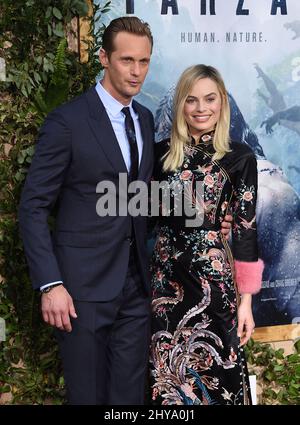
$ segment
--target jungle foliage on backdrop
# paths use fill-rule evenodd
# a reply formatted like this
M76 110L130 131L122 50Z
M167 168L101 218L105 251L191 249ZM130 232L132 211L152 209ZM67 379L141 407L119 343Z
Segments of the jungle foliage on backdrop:
M42 323L39 307L39 294L32 290L22 246L18 233L17 210L21 190L34 150L34 146L40 125L48 112L58 105L79 94L93 84L100 69L97 53L100 46L104 25L101 25L101 16L110 9L110 2L102 2L102 6L90 5L90 10L86 0L2 0L0 7L0 56L6 61L6 81L0 82L0 232L0 316L6 320L6 342L0 342L0 400L18 404L42 404L47 403L62 404L64 399L64 384L51 329ZM73 32L71 22L78 22L80 17L89 21L90 35L85 42L89 60L85 63L80 63L78 51L68 50L67 39Z

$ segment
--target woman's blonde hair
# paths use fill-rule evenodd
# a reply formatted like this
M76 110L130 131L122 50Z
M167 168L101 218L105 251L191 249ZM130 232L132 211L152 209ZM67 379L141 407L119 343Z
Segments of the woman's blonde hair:
M227 93L224 82L218 70L211 66L200 64L188 68L183 72L177 84L173 104L173 119L170 148L164 158L164 163L163 167L164 171L176 171L182 165L184 158L184 146L191 143L191 137L189 133L188 126L184 116L184 106L187 98L191 92L193 86L199 79L208 78L215 82L220 93L222 102L221 106L220 117L217 123L213 141L213 145L215 152L213 156L213 160L221 159L226 153L230 151L229 145L230 109Z

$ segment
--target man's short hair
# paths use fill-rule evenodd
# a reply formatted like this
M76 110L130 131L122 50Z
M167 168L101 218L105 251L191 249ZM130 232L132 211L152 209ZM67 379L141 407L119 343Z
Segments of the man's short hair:
M136 17L120 17L112 20L105 30L103 34L102 47L106 52L109 58L111 54L115 49L114 42L116 35L120 32L125 32L136 35L141 36L145 36L149 39L151 46L151 51L152 53L153 41L153 37L150 28L149 24Z

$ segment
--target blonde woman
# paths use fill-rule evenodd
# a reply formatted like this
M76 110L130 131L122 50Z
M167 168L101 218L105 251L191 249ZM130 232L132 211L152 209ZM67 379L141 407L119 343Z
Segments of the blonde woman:
M152 277L152 314L151 371L152 403L160 404L251 404L248 375L243 346L249 339L254 328L251 306L251 296L259 291L261 285L263 262L258 258L255 216L257 185L257 171L255 155L247 145L229 140L230 111L224 82L216 68L204 65L196 65L187 69L179 79L174 100L174 120L170 139L157 144L157 157L154 178L161 185L160 214L157 226L158 234L151 265ZM221 232L221 222L230 209L233 215L232 251ZM184 208L187 204L193 208L195 220L191 220L190 208Z

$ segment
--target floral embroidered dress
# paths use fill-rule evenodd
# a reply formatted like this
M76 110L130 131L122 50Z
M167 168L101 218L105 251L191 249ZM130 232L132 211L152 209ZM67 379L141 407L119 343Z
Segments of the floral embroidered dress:
M170 204L160 201L161 212L156 229L158 233L151 264L152 288L152 336L150 357L152 404L251 404L246 362L237 335L237 308L239 292L258 292L259 282L249 289L242 278L238 289L235 279L238 264L256 265L258 261L255 215L257 184L257 170L255 157L251 149L244 144L231 142L231 151L218 161L212 161L214 150L212 142L214 133L210 132L202 136L199 145L186 145L183 166L176 172L163 173L161 157L169 150L169 140L158 143L156 147L157 154L154 180L160 182L163 192L170 190ZM175 214L175 206L184 198L190 201L194 208L201 207L204 213L202 226L186 225L188 216ZM229 209L234 215L232 251L220 232L222 220ZM197 196L197 181L203 189L202 196Z

